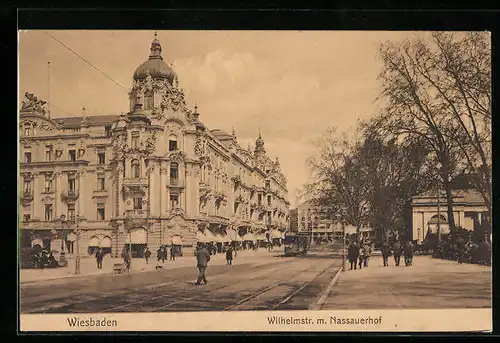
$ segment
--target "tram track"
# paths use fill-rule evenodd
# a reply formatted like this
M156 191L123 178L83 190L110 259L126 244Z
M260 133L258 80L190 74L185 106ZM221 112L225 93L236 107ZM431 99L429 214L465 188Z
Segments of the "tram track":
M274 310L281 306L285 304L296 295L311 283L319 278L327 272L331 268L336 264L332 263L318 273L311 279L301 284L300 287L296 288L283 297L277 302L272 305L268 306L267 310ZM280 286L284 285L290 282L290 280L283 280L253 294L241 300L236 303L231 305L224 308L224 311L234 310L238 307L262 295L271 290L275 289ZM299 275L305 270L303 270L298 273L295 276Z

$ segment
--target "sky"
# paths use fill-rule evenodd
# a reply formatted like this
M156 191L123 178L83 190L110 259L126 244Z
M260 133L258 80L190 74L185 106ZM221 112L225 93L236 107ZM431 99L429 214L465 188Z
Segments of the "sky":
M171 63L179 79L179 84L184 90L188 107L193 108L197 105L201 120L212 129L217 128L230 132L234 128L240 145L245 148L250 144L253 148L260 129L268 155L274 160L277 156L288 181L289 198L294 208L298 191L311 175L306 161L315 151L314 144L327 128L333 126L342 131L352 129L359 119L363 120L375 115L381 105L375 101L381 88L377 77L381 67L378 51L379 43L390 40L396 41L414 36L420 33L394 31L157 31L158 38L162 46L162 56L167 63ZM154 31L19 31L19 72L20 102L25 91L35 94L39 99L48 100L49 86L52 118L82 115L84 106L86 115L116 114L129 112L128 92L135 69L148 58Z

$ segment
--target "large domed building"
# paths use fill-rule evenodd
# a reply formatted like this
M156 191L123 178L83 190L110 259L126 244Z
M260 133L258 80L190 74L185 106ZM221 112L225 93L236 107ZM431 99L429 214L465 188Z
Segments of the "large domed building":
M163 58L161 45L155 34L147 60L137 67L134 73L130 93L130 112L119 116L111 115L88 116L83 111L81 117L51 118L45 113L44 102L27 93L21 106L20 121L20 153L22 157L19 182L22 247L27 249L37 245L55 252L75 253L77 241L81 251L91 254L98 246L114 256L119 256L123 249L131 249L134 256L141 256L145 246L154 251L161 245L174 246L180 254L189 253L199 241L212 244L221 249L230 244L242 247L267 244L266 239L279 243L288 227L288 207L286 179L282 172L278 160L274 161L266 155L263 139L259 133L254 151L240 147L234 129L231 135L219 129L209 129L197 107L188 106L175 71Z

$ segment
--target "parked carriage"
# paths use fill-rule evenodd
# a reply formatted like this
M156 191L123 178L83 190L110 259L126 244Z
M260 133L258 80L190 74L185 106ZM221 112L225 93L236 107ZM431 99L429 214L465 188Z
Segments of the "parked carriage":
M286 235L284 241L284 248L285 256L293 256L302 255L306 254L309 249L309 240L307 236L303 235Z

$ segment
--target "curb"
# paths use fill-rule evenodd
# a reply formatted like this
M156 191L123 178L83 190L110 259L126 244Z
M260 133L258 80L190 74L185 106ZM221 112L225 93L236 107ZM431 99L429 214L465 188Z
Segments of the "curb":
M320 310L327 298L331 292L339 277L342 271L342 265L338 270L333 278L330 283L322 293L317 301L310 306L309 309L312 310Z

